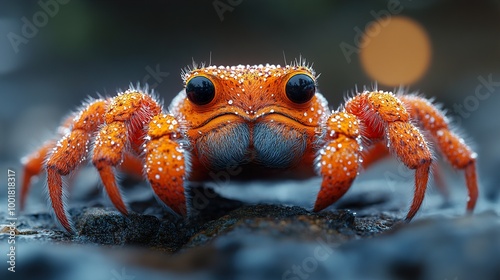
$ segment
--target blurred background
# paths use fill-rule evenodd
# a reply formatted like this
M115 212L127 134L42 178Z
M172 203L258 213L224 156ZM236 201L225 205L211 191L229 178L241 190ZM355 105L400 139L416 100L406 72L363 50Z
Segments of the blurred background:
M51 136L63 116L76 109L88 96L113 95L119 88L124 89L131 83L147 83L156 90L167 105L182 87L179 71L194 61L225 65L270 63L285 64L301 56L314 64L315 71L321 74L318 85L334 109L343 101L343 97L356 86L370 86L377 82L380 89L391 90L402 85L444 104L448 114L467 136L479 153L482 188L493 198L498 187L498 172L494 173L500 162L500 127L497 108L500 104L500 1L401 0L359 1L256 1L234 0L186 1L111 1L43 0L39 1L1 1L0 7L0 154L2 165L17 166L20 158Z

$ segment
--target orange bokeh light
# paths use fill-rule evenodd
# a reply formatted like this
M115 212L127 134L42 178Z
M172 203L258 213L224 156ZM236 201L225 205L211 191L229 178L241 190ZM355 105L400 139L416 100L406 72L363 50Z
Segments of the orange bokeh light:
M391 86L408 85L413 83L420 79L426 72L430 64L432 51L430 41L426 31L419 23L407 17L399 16L394 16L376 21L368 25L364 32L362 40L363 46L360 51L360 60L363 68L368 75L379 83L384 85Z

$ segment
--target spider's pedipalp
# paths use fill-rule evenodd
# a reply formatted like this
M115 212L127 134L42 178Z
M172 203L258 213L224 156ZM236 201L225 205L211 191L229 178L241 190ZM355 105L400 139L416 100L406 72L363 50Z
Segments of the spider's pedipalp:
M318 211L322 210L336 201L345 194L358 174L362 147L360 132L359 122L356 116L342 111L331 114L326 124L327 130L325 136L326 146L320 150L316 160L316 168L323 179L313 210Z
M149 125L148 134L144 150L145 154L145 164L147 177L155 193L160 200L177 213L183 215L187 214L184 183L186 178L188 160L185 156L184 150L178 142L174 141L175 137L180 134L179 129L179 123L172 115L162 114L154 117Z

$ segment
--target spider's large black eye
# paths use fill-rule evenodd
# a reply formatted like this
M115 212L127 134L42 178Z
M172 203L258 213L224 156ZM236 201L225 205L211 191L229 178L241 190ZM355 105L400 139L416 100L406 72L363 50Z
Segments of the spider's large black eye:
M289 79L286 85L285 89L287 97L293 102L296 103L301 104L311 100L315 93L315 83L313 79L309 76L305 74L296 74Z
M186 85L186 90L187 98L193 103L197 105L204 105L210 103L214 99L215 95L215 88L213 83L207 78L202 76L192 78Z

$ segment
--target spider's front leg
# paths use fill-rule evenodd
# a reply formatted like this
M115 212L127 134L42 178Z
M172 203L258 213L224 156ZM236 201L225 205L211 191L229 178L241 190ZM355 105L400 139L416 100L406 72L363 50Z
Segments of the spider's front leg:
M188 160L185 151L180 143L175 141L181 135L178 121L171 115L161 114L154 117L149 125L145 148L145 165L147 177L154 191L158 198L175 212L184 216L186 215L186 200L184 190L184 185Z
M468 192L467 211L472 212L475 206L478 196L478 188L476 168L476 160L477 154L467 145L463 139L451 130L448 121L443 112L442 112L428 100L414 95L403 95L399 97L404 103L409 110L412 116L422 128L429 133L443 156L448 160L452 167L458 170L464 170Z
M126 153L131 152L138 153L145 134L143 125L147 124L154 116L160 113L161 109L160 105L150 96L138 91L130 90L111 99L105 115L105 124L101 126L94 143L94 150L92 160L93 165L97 168L105 189L112 203L122 214L127 215L128 211L127 207L123 199L116 181L115 172L115 168L119 167L126 159L130 164L134 157L128 157Z
M326 144L319 152L316 163L319 174L324 178L314 206L314 211L319 211L327 207L335 202L347 192L358 173L360 165L362 149L359 122L355 115L344 112L335 112L329 118L326 124L326 131L325 138Z
M354 97L347 102L346 106L346 110L361 119L364 125L363 136L375 142L381 140L385 140L390 150L409 168L415 170L415 188L413 201L406 217L406 221L410 221L414 216L420 207L424 198L428 180L430 168L432 161L432 155L426 141L418 128L413 125L410 120L410 115L401 101L392 93L379 91L380 92L364 92Z

